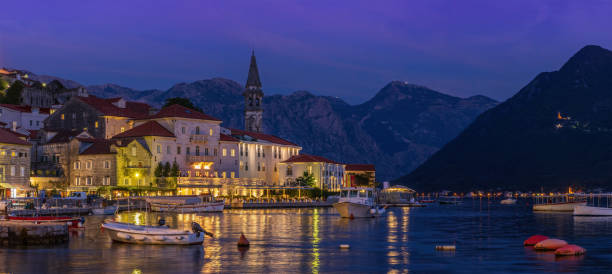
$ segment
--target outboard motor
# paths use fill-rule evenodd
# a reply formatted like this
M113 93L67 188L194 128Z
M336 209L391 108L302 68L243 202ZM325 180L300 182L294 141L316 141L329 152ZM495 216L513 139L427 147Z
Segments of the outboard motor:
M206 236L207 235L211 237L213 237L215 236L211 233L204 230L198 223L194 222L192 222L192 231L195 233L203 232Z

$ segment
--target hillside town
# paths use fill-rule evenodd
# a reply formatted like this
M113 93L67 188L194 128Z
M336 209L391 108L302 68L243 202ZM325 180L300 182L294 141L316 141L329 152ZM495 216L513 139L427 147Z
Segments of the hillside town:
M3 96L10 97L12 85L22 85L18 100L0 105L0 175L1 196L5 198L37 196L40 191L55 195L66 196L73 192L95 193L109 198L133 195L169 195L260 196L271 190L282 191L295 189L314 188L337 192L341 187L375 186L375 169L374 165L342 163L319 156L304 154L300 145L265 132L263 125L263 92L255 57L253 53L244 92L244 129L226 128L219 119L180 104L168 104L159 110L143 102L126 101L122 98L100 98L89 94L84 87L66 88L57 80L46 83L30 79L26 71L0 69Z

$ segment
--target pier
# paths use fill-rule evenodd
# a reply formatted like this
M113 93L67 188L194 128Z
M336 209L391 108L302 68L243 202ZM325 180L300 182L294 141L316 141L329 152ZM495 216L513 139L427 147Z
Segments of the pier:
M33 222L11 221L6 220L4 221L0 221L0 240L4 246L25 245L44 245L64 243L68 241L68 226L64 223L55 222L41 223L38 224Z

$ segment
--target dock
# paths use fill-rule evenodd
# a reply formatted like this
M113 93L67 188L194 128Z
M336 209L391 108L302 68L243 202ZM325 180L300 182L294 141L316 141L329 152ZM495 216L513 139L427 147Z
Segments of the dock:
M92 209L88 208L76 207L69 208L60 208L38 209L14 209L9 211L9 215L10 214L17 216L32 216L36 215L40 216L69 215L88 215Z
M68 227L66 223L50 222L37 224L33 222L26 222L2 220L0 223L0 241L4 246L27 245L46 245L63 243L68 241Z

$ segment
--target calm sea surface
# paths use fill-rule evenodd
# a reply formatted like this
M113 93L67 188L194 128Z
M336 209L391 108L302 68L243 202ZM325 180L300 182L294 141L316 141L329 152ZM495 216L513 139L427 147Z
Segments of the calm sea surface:
M25 273L143 273L252 272L366 272L370 273L393 272L530 272L567 272L610 273L612 269L612 219L604 217L574 217L569 214L533 213L524 199L515 206L502 206L496 201L466 199L461 206L432 205L424 208L391 208L384 217L352 220L341 219L332 208L298 209L229 210L216 214L165 214L169 226L188 229L192 220L215 234L214 240L207 237L204 246L151 246L114 243L98 228L105 217L97 216L86 217L86 230L74 233L67 244L54 247L0 248L0 272ZM557 258L551 253L536 252L522 246L522 241L532 234L542 234L557 237L582 246L588 250L586 256ZM120 219L138 223L155 223L159 214L144 212L128 212L120 214ZM235 244L243 231L252 244L248 250L239 250ZM438 252L433 247L441 244L457 244L456 252ZM351 249L341 250L339 244L349 244Z

